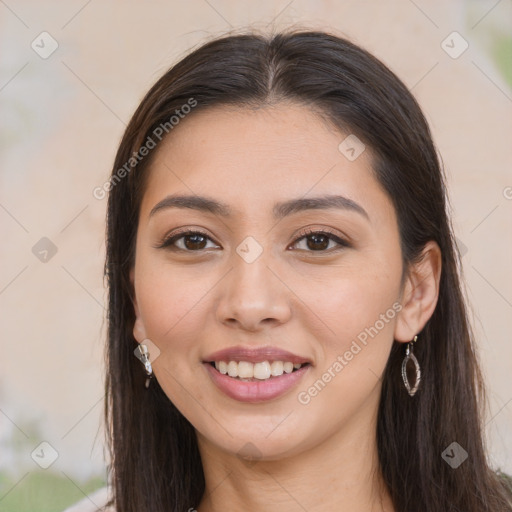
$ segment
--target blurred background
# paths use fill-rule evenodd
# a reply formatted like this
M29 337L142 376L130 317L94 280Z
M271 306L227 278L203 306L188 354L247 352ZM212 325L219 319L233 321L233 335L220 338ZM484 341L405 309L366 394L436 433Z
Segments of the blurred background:
M123 129L145 92L168 67L194 47L214 36L249 26L262 30L291 27L326 29L354 40L385 62L413 92L427 116L447 172L452 211L483 369L488 383L489 403L486 420L489 457L493 466L512 474L512 74L512 2L508 0L398 0L382 2L378 0L263 0L126 1L72 0L64 1L0 0L0 319L0 511L59 511L106 484L106 464L102 416L104 402L103 373L106 293L103 280L105 199L96 199L92 191L106 182Z

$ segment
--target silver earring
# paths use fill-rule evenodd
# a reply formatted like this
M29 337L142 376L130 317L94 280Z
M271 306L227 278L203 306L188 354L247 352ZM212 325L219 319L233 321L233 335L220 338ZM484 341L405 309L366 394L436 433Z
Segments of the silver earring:
M140 354L140 359L144 366L146 373L147 377L145 383L145 387L148 388L150 383L150 381L153 376L153 371L151 363L149 358L150 354L147 346L141 343L137 348Z
M402 363L402 377L406 388L408 392L411 397L417 392L420 382L421 378L421 372L419 364L417 359L413 353L413 344L418 340L416 335L413 340L407 344L406 349L406 354L404 359ZM407 374L407 365L410 359L413 361L415 368L415 381L413 387L409 382Z

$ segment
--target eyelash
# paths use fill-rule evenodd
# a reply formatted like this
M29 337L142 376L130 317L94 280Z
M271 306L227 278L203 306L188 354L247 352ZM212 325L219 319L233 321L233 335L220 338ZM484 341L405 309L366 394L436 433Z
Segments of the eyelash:
M300 241L312 235L322 235L335 242L339 245L337 248L316 251L312 250L306 251L313 253L329 253L336 252L342 249L351 247L350 243L336 235L327 229L320 230L316 230L309 228L298 235L294 242L287 247L295 245ZM156 248L163 249L174 250L192 253L193 252L203 252L204 248L196 251L172 247L175 242L180 239L190 235L200 235L212 241L208 234L200 230L196 229L197 230L186 230L175 233L165 238Z

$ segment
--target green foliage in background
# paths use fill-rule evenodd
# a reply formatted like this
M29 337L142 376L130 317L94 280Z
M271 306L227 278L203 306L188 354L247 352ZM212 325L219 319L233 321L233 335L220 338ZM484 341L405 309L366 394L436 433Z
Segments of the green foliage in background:
M52 472L48 470L35 470L30 472L20 481L16 481L4 472L0 472L0 512L61 512L68 507L98 489L107 485L102 478L96 477L84 482L71 481L65 474Z
M512 36L508 36L501 34L497 34L493 40L492 53L493 58L500 72L505 79L508 85L512 87Z

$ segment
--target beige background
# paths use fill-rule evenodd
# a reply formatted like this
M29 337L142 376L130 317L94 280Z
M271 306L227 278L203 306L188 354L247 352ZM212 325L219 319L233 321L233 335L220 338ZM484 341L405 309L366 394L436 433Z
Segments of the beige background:
M454 225L463 255L463 266L490 399L487 426L491 463L512 473L512 187L512 117L511 62L504 68L504 51L511 57L512 9L511 1L315 1L311 0L255 1L210 0L133 2L76 0L64 2L0 1L0 107L1 151L0 226L2 263L0 269L1 342L0 363L0 471L9 475L11 485L0 487L0 501L7 492L15 495L12 484L41 471L29 454L43 440L51 444L60 456L47 471L68 478L70 487L79 487L90 477L104 474L101 416L103 403L102 354L105 335L104 312L106 297L103 282L105 200L94 199L92 190L106 181L123 128L148 87L186 51L209 37L246 26L283 28L292 25L330 30L349 37L383 59L410 87L424 109L448 173ZM48 31L60 47L46 59L39 58L30 43L43 31ZM441 42L455 30L469 43L469 48L455 60L441 48ZM50 238L58 252L44 263L31 250L42 237Z

